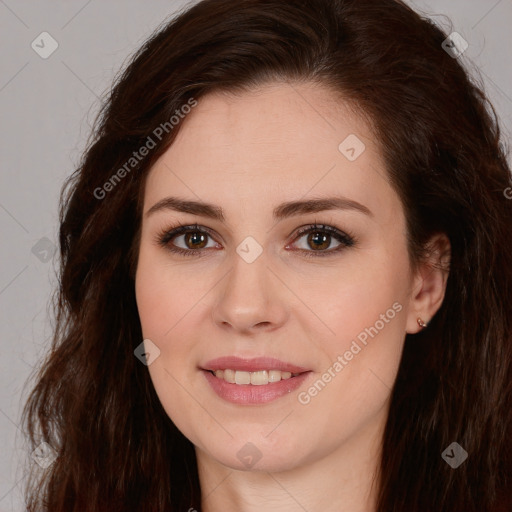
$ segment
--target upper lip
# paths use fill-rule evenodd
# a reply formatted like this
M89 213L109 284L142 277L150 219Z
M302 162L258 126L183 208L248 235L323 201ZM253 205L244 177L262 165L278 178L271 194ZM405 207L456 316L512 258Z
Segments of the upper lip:
M237 371L242 371L253 372L263 370L274 370L287 371L293 373L302 373L310 370L306 368L276 359L271 357L259 357L248 359L242 358L235 356L226 356L218 358L206 362L201 369L215 371L229 369Z

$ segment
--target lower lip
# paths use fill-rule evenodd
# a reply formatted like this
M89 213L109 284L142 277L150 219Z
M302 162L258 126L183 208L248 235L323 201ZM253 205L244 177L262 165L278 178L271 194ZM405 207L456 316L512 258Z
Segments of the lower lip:
M238 404L262 404L270 402L288 394L296 389L307 379L311 372L305 372L295 377L264 385L250 385L252 384L242 385L229 383L222 379L218 378L208 371L202 370L207 380L217 395L227 401Z

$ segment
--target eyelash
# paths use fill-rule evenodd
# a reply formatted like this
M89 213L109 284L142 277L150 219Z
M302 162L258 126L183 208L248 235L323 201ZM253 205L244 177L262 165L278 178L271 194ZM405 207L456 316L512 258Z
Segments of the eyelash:
M356 242L356 238L349 233L341 231L333 227L316 223L303 227L298 230L295 236L294 242L306 234L319 232L328 234L335 238L340 244L337 248L324 251L318 251L299 249L295 249L301 251L305 257L325 257L333 255L348 247L352 247ZM191 232L204 234L213 238L210 230L205 228L201 228L196 224L194 225L182 225L172 226L161 231L156 236L156 240L157 244L174 253L180 254L189 257L200 257L204 255L204 249L184 249L169 245L169 242L177 236Z

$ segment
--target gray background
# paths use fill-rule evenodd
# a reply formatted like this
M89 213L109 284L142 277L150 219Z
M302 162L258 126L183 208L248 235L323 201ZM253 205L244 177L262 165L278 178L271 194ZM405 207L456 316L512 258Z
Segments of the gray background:
M126 59L162 21L188 2L165 0L114 0L106 1L92 0L60 2L52 1L0 0L0 42L1 53L0 98L1 118L0 149L2 166L0 174L0 227L1 231L0 308L1 313L0 404L0 512L23 510L21 492L24 469L22 462L28 453L19 424L22 403L29 389L26 383L29 373L49 344L52 322L48 312L49 301L56 282L57 253L51 255L57 243L58 223L57 207L60 189L64 180L74 169L83 149L102 96L108 89L114 75L122 66ZM470 43L462 58L471 69L480 68L487 92L501 117L505 141L509 144L512 127L511 0L417 0L408 2L419 11L429 15L448 29L451 24L441 15L448 15L454 29ZM58 49L49 57L43 60L30 45L44 30L58 42Z

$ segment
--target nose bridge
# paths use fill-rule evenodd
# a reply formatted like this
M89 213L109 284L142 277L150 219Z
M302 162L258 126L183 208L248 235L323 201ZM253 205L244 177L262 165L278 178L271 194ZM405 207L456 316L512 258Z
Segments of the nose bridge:
M225 289L225 297L236 302L239 308L243 307L250 308L259 307L268 300L268 295L273 292L268 287L268 251L264 251L262 246L256 244L255 240L245 240L238 245L232 259L232 271L229 273Z

